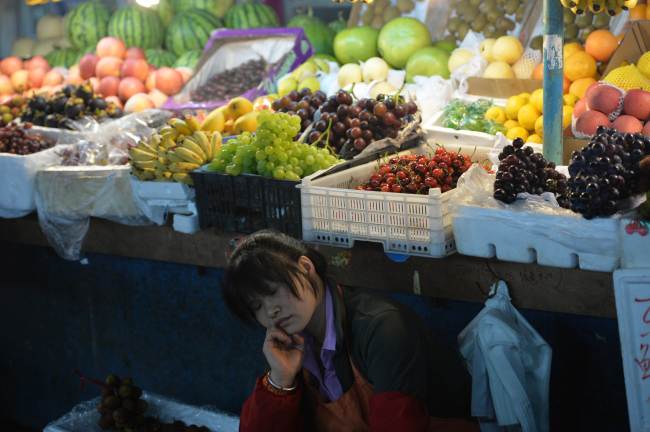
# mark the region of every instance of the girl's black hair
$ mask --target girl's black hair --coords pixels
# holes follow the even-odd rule
[[[241,320],[248,323],[255,322],[255,314],[250,305],[255,298],[272,294],[277,288],[277,284],[282,284],[288,287],[294,296],[299,297],[294,281],[297,277],[303,273],[299,267],[298,263],[300,256],[306,256],[313,262],[316,272],[324,282],[327,274],[327,263],[324,257],[318,252],[300,241],[279,232],[264,230],[250,235],[241,241],[231,255],[224,274],[223,283],[223,294],[226,305]],[[317,288],[311,284],[313,290]],[[321,293],[313,292],[317,296]]]

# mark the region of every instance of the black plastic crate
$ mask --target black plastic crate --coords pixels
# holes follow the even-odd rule
[[[297,181],[278,180],[257,175],[243,174],[238,176],[202,171],[195,171],[190,174],[193,180],[196,191],[196,202],[199,215],[199,224],[202,229],[214,227],[230,232],[250,233],[263,229],[274,229],[297,238],[302,238],[301,196]]]

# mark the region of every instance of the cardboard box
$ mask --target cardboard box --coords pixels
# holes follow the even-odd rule
[[[477,77],[470,77],[468,80],[468,94],[486,97],[506,99],[512,96],[525,92],[530,93],[537,89],[542,88],[542,81],[530,79],[526,80],[514,79],[497,79]]]
[[[639,59],[645,52],[650,51],[650,21],[645,20],[643,21],[635,21],[631,22],[622,42],[616,50],[603,74],[604,77],[611,72],[615,68],[629,64],[636,64]]]

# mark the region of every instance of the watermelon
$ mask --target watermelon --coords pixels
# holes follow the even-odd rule
[[[161,0],[156,8],[156,10],[162,22],[165,27],[169,25],[174,17],[175,11],[172,0]]]
[[[202,51],[213,30],[223,26],[220,20],[210,13],[204,10],[198,9],[190,9],[176,16],[167,30],[166,43],[166,48],[178,56],[180,56],[188,51],[195,50]]]
[[[80,4],[70,11],[65,20],[67,27],[67,36],[72,46],[78,49],[82,49],[91,46],[95,46],[99,40],[107,35],[108,24],[110,19],[110,13],[108,9],[98,1],[89,1]]]
[[[164,67],[172,67],[177,57],[172,53],[168,51],[161,49],[146,49],[145,54],[148,62],[152,65],[157,68]]]
[[[223,18],[228,10],[233,6],[235,0],[173,0],[174,10],[178,13],[191,9],[201,9],[209,12],[219,18]]]
[[[64,48],[62,49],[57,49],[52,51],[45,56],[45,58],[51,67],[61,67],[68,68],[73,65],[77,63],[80,58],[80,52],[72,48]]]
[[[156,48],[161,48],[164,38],[164,31],[161,19],[156,12],[136,5],[121,7],[113,15],[110,20],[108,27],[108,34],[123,40],[128,47],[139,47],[143,49]]]
[[[334,31],[334,34],[336,34],[343,30],[347,28],[347,24],[345,20],[343,18],[341,14],[340,13],[338,19],[331,21],[328,25],[328,27]]]
[[[194,50],[192,51],[188,51],[183,54],[178,58],[174,64],[174,67],[186,67],[194,69],[200,59],[202,52],[199,50]]]
[[[295,16],[287,23],[287,27],[298,27],[303,29],[307,37],[314,49],[315,53],[333,55],[333,41],[335,34],[333,30],[326,25],[323,21],[318,18],[313,16],[310,8],[308,15],[299,15]]]
[[[253,28],[275,27],[279,26],[279,19],[274,9],[267,5],[250,1],[235,5],[225,15],[226,26],[230,28],[242,29]]]

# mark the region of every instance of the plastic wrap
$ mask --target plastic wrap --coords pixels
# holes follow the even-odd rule
[[[184,404],[169,398],[145,392],[142,397],[150,405],[145,415],[155,417],[167,423],[179,420],[187,424],[207,427],[213,432],[237,432],[239,427],[239,418],[210,407],[196,407]],[[98,423],[100,416],[96,409],[101,398],[97,398],[80,403],[68,413],[47,425],[43,432],[103,432]]]
[[[258,86],[250,89],[241,95],[251,100],[262,95],[275,92],[275,83],[278,78],[290,72],[306,61],[312,55],[313,50],[302,29],[296,28],[263,28],[259,29],[233,30],[218,30],[213,33],[204,50],[203,56],[198,65],[195,73],[179,94],[171,98],[165,103],[164,108],[174,110],[210,109],[226,104],[228,100],[213,100],[205,102],[191,102],[190,93],[209,81],[215,74],[234,69],[249,60],[263,59],[270,66],[266,72],[266,76]]]
[[[467,81],[469,77],[481,76],[489,63],[480,55],[480,45],[485,38],[482,34],[476,33],[470,30],[459,47],[460,48],[466,49],[474,53],[474,57],[468,62],[454,70],[451,74],[451,79],[457,83],[457,90],[459,94],[464,95],[468,93],[468,85]]]
[[[598,84],[598,86],[606,86],[611,87],[621,92],[621,96],[617,108],[613,112],[609,114],[608,119],[612,122],[618,118],[621,114],[623,110],[623,105],[624,99],[627,94],[625,90],[612,84],[601,81]],[[592,136],[584,133],[576,129],[577,122],[577,118],[574,116],[572,116],[572,121],[571,126],[572,132],[574,137],[580,139],[590,139]]]
[[[452,80],[446,80],[438,76],[427,77],[419,76],[415,76],[414,83],[405,85],[406,92],[414,97],[419,107],[423,124],[426,124],[451,101],[454,91],[454,86]]]
[[[95,167],[60,167],[41,171],[36,175],[35,201],[41,228],[51,245],[60,256],[69,260],[79,260],[81,252],[82,244],[89,227],[91,217],[97,217],[128,225],[145,225],[151,222],[141,211],[134,198],[131,186],[128,166]]]

